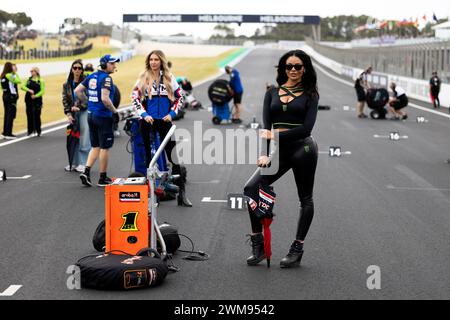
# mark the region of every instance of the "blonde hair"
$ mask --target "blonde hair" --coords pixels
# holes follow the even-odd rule
[[[40,77],[40,69],[37,67],[33,67],[32,66],[31,71],[35,71],[38,77]]]
[[[159,76],[155,79],[152,72],[150,64],[150,59],[152,55],[156,55],[159,59],[161,63],[160,68],[163,72],[163,84],[165,85],[168,95],[169,100],[174,101],[174,94],[172,86],[172,76],[169,70],[166,57],[164,53],[160,50],[154,50],[149,53],[145,60],[145,70],[140,74],[136,85],[140,90],[141,92],[145,92],[146,87],[149,93],[149,97],[151,100],[151,93],[152,85],[155,80],[158,85],[159,80]]]

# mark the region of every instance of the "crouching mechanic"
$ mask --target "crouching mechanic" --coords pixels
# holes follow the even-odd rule
[[[389,103],[389,110],[393,115],[392,119],[395,120],[406,120],[408,116],[407,115],[402,109],[406,107],[409,103],[408,98],[404,89],[392,82],[390,85],[390,89],[391,89],[393,93],[393,97],[391,99]]]
[[[75,90],[75,92],[80,102],[84,98],[83,91],[87,90],[88,108],[88,119],[91,143],[92,147],[90,151],[84,172],[80,176],[83,185],[88,186],[92,186],[90,175],[90,170],[99,157],[100,177],[97,186],[105,186],[113,182],[107,175],[107,171],[109,156],[109,150],[113,145],[114,141],[113,126],[113,114],[117,113],[117,109],[113,105],[113,100],[115,88],[110,74],[114,73],[116,69],[116,63],[120,62],[119,58],[112,57],[111,55],[105,55],[100,60],[100,65],[101,69],[88,76]]]

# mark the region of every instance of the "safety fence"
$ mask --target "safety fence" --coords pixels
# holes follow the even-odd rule
[[[40,59],[38,60],[68,57],[83,54],[93,49],[93,43],[86,46],[69,50],[40,50],[35,48],[27,50],[8,50],[0,47],[0,60],[29,60]]]
[[[433,71],[437,71],[441,79],[445,83],[450,83],[450,41],[446,41],[431,43],[419,43],[401,46],[385,46],[365,48],[356,48],[344,49],[323,45],[308,39],[306,43],[317,52],[327,57],[344,65],[365,69],[369,66],[372,66],[374,70],[378,72],[419,79],[426,80],[430,79]]]
[[[382,73],[377,70],[368,76],[368,80],[372,87],[382,87],[387,88],[390,82],[394,82],[398,85],[405,89],[409,97],[425,102],[430,102],[429,89],[429,81],[426,79],[421,79],[403,76],[396,74]],[[344,78],[352,85],[354,81],[363,70],[363,68],[343,64],[313,49],[313,46],[305,43],[300,48],[310,55],[318,64],[323,66]],[[444,82],[441,86],[440,98],[441,106],[448,108],[450,105],[450,84]],[[285,44],[285,46],[280,49],[292,48]]]

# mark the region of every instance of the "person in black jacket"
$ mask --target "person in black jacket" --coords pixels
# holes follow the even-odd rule
[[[21,89],[26,92],[25,98],[27,121],[27,135],[29,136],[36,132],[38,138],[41,134],[41,114],[43,103],[43,96],[45,92],[45,83],[41,77],[40,74],[39,68],[33,67],[30,71],[31,75],[23,85]]]
[[[75,152],[75,155],[72,166],[68,165],[64,169],[69,172],[71,171],[84,172],[85,167],[88,155],[91,148],[89,132],[89,127],[87,119],[87,106],[86,101],[80,101],[74,93],[75,88],[84,80],[83,68],[83,64],[81,60],[77,59],[72,64],[67,80],[63,85],[62,96],[62,103],[64,108],[64,112],[67,118],[70,123],[78,122],[80,130],[80,136],[78,148]]]
[[[18,138],[13,134],[13,123],[17,113],[17,101],[19,97],[18,86],[21,82],[19,75],[17,73],[17,69],[16,65],[10,62],[6,62],[0,77],[1,81],[1,85],[3,93],[3,102],[5,111],[4,118],[4,123],[2,135],[3,135],[5,139],[9,139],[9,140]]]
[[[317,116],[319,95],[317,88],[317,76],[309,56],[301,50],[293,50],[283,55],[280,59],[277,67],[278,73],[277,80],[278,86],[269,88],[265,95],[263,109],[263,117],[264,129],[261,133],[262,139],[273,140],[278,135],[278,147],[279,165],[277,173],[273,175],[264,175],[260,169],[270,165],[272,159],[267,153],[262,155],[257,161],[258,168],[245,185],[244,194],[247,199],[252,230],[251,239],[253,255],[247,259],[247,264],[253,266],[265,259],[264,242],[262,231],[263,227],[257,215],[260,196],[259,190],[261,185],[270,186],[292,168],[297,188],[297,193],[301,204],[300,213],[295,240],[293,242],[286,257],[281,260],[280,267],[285,268],[297,266],[302,258],[304,241],[311,224],[314,213],[313,192],[315,173],[318,157],[318,147],[311,135]]]
[[[430,95],[433,105],[435,109],[440,108],[440,103],[439,96],[441,85],[441,81],[439,77],[438,76],[437,71],[434,71],[431,78],[429,82],[430,94]]]

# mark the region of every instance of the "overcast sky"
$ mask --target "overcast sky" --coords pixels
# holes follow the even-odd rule
[[[448,17],[450,13],[450,1],[436,0],[373,0],[369,1],[361,0],[346,0],[342,1],[330,0],[181,0],[156,1],[152,0],[109,0],[105,1],[91,0],[59,1],[51,0],[0,0],[0,9],[10,12],[26,12],[34,21],[32,28],[55,32],[66,17],[81,17],[84,21],[122,24],[122,14],[197,14],[269,14],[292,15],[317,15],[323,17],[339,15],[369,15],[381,19],[397,19],[421,17],[425,14],[430,16],[435,12],[438,18]],[[196,36],[207,37],[211,34],[214,24],[152,24],[136,23],[131,25],[151,35],[167,35],[182,32]],[[256,27],[261,27],[261,25],[249,24],[239,26],[232,24],[237,34],[252,35]]]

